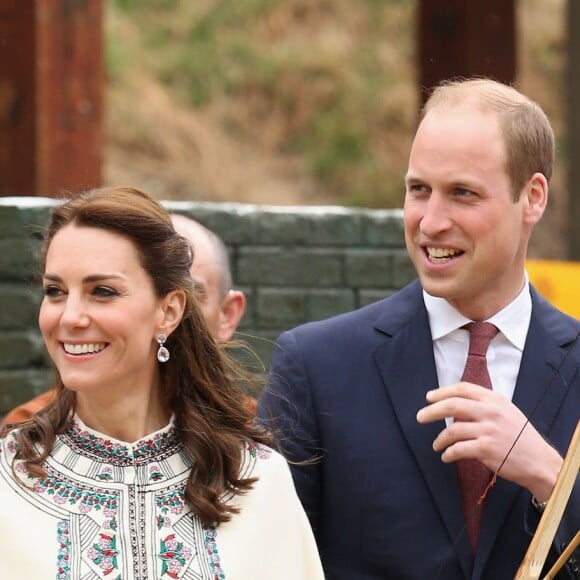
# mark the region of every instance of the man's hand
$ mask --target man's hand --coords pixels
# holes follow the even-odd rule
[[[546,501],[551,494],[563,462],[561,456],[542,437],[519,409],[502,395],[480,386],[465,382],[462,382],[429,391],[426,398],[429,404],[417,413],[418,423],[428,423],[451,417],[456,419],[439,434],[433,443],[433,449],[441,454],[442,460],[447,463],[466,458],[478,459],[491,471],[505,478],[525,487],[540,501]]]

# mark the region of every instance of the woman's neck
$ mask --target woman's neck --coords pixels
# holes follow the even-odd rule
[[[117,400],[104,402],[88,396],[84,393],[77,393],[76,414],[87,427],[120,441],[132,443],[166,426],[170,420],[171,412],[163,407],[157,399],[137,403],[133,400]]]

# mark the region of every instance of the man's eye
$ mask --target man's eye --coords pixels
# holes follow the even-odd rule
[[[204,302],[207,300],[208,294],[205,286],[202,284],[198,282],[194,282],[194,288],[195,294],[197,298],[200,302]]]
[[[472,195],[474,193],[470,190],[465,188],[461,188],[459,187],[455,189],[455,191],[456,195],[460,197],[464,197]]]
[[[409,184],[406,189],[410,192],[415,193],[428,193],[429,189],[426,185],[418,183],[414,184]]]

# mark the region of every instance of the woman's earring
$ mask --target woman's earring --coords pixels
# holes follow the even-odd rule
[[[167,339],[167,335],[161,333],[157,336],[157,340],[159,347],[157,353],[157,358],[159,362],[164,363],[168,361],[170,357],[170,354],[168,350],[164,345]]]

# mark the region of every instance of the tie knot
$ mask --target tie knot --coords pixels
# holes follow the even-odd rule
[[[468,330],[470,334],[469,355],[485,356],[489,345],[492,339],[498,334],[499,330],[495,325],[487,322],[471,322],[462,327]]]

